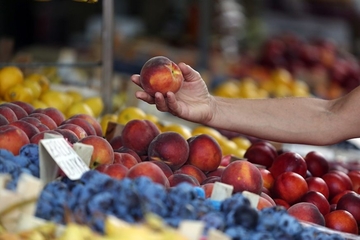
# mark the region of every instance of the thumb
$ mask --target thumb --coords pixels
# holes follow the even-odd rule
[[[184,81],[190,82],[195,81],[201,79],[201,77],[199,73],[191,67],[188,65],[182,62],[178,64],[179,67],[182,72],[184,79]]]

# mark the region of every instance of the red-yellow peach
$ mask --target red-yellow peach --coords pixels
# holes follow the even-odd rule
[[[107,140],[102,137],[95,135],[90,135],[92,136],[87,136],[79,140],[79,143],[87,144],[93,146],[93,153],[91,157],[90,164],[90,168],[94,168],[98,165],[103,164],[113,163],[114,161],[114,152],[111,146]]]
[[[299,154],[295,152],[285,152],[277,156],[274,160],[270,168],[269,169],[272,174],[274,178],[276,178],[281,174],[284,172],[289,172],[289,171],[297,173],[303,177],[305,178],[306,177],[307,169],[306,163],[303,157]]]
[[[156,136],[160,134],[160,130],[152,121],[146,120],[134,119],[126,123],[121,133],[123,146],[127,147],[133,150],[140,156],[147,155],[149,146],[151,142]]]
[[[263,183],[262,177],[260,172],[258,168],[253,164],[247,161],[243,160],[236,160],[231,163],[225,168],[221,177],[221,182],[227,184],[232,185],[234,188],[233,192],[235,193],[245,191],[245,190],[253,193],[260,194],[262,189]]]
[[[92,125],[95,130],[97,136],[103,137],[103,135],[102,128],[99,122],[96,118],[90,115],[82,113],[78,113],[80,114],[76,114],[70,117],[70,119],[73,118],[81,118],[87,121]]]
[[[153,96],[158,92],[165,94],[168,92],[172,92],[176,93],[181,87],[184,79],[181,71],[177,64],[176,64],[168,58],[163,56],[157,56],[149,59],[142,67],[140,74],[140,84],[144,91]]]
[[[278,176],[275,180],[272,190],[272,195],[276,198],[280,198],[286,201],[291,205],[300,201],[303,195],[308,191],[308,187],[306,181],[300,174],[293,172],[284,172]]]
[[[153,160],[162,161],[169,165],[170,168],[174,171],[178,169],[185,164],[188,158],[189,154],[189,145],[187,141],[183,136],[176,132],[168,131],[170,132],[165,132],[161,133],[155,137],[153,139],[150,143],[148,147],[147,155],[149,160]]]
[[[200,169],[193,165],[183,165],[183,166],[175,171],[174,170],[174,174],[179,173],[186,174],[194,177],[199,181],[197,182],[202,183],[206,178],[207,177],[204,172],[203,173]]]
[[[325,219],[317,207],[317,206],[312,203],[308,202],[299,202],[289,207],[287,210],[288,213],[293,216],[299,220],[316,224],[323,226],[325,226]]]
[[[333,211],[332,211],[326,215],[325,216],[325,226],[328,228],[342,232],[358,235],[358,226],[356,220],[353,216],[352,214],[345,210],[335,210]]]
[[[137,164],[128,170],[127,177],[131,179],[134,179],[142,176],[149,177],[153,182],[161,184],[165,187],[167,188],[170,186],[168,178],[165,175],[161,168],[154,163],[153,162],[145,161],[147,162],[142,162]]]
[[[14,155],[18,155],[21,148],[23,146],[29,143],[30,143],[29,139],[26,133],[18,127],[10,125],[3,125],[5,126],[0,126],[0,149],[4,149],[8,150],[14,154]]]
[[[211,136],[207,134],[200,134],[192,137],[187,140],[189,145],[189,155],[188,159],[186,163],[197,167],[204,172],[208,172],[216,170],[220,165],[222,157],[222,151],[220,146],[218,142]]]

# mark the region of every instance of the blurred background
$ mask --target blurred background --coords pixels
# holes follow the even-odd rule
[[[86,86],[92,90],[102,92],[110,83],[113,96],[123,93],[117,100],[107,101],[107,105],[114,105],[107,111],[113,111],[124,105],[138,105],[132,94],[134,88],[128,84],[130,74],[139,73],[144,62],[153,56],[164,55],[176,62],[184,61],[202,73],[213,94],[229,97],[245,97],[254,98],[294,96],[315,96],[323,98],[334,98],[340,96],[356,87],[360,82],[358,59],[360,52],[360,30],[358,26],[360,12],[360,1],[356,0],[214,0],[123,0],[119,1],[101,0],[91,4],[80,1],[64,0],[41,1],[29,0],[0,0],[0,63],[4,66],[11,64],[19,64],[25,73],[40,72],[45,73],[52,82],[75,86]],[[104,38],[105,20],[104,11],[105,1],[112,1],[111,32],[111,39]],[[104,75],[101,71],[105,58],[111,62],[111,81],[104,81]],[[104,55],[105,46],[111,46],[111,55]],[[75,64],[64,67],[61,63]]]

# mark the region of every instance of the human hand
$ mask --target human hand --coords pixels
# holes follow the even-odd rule
[[[164,112],[168,112],[176,116],[193,122],[204,123],[208,122],[212,117],[211,106],[214,98],[210,95],[206,84],[199,73],[189,66],[184,63],[179,63],[178,65],[182,72],[184,79],[182,86],[179,91],[175,93],[171,92],[168,92],[164,95],[159,92],[156,93],[154,97],[151,96],[144,91],[137,91],[134,95],[139,99],[151,104],[155,104],[158,110]],[[135,74],[131,76],[131,80],[136,84],[141,87],[139,74]]]

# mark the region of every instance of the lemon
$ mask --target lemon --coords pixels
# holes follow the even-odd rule
[[[136,119],[140,119],[142,120],[146,118],[146,113],[141,109],[136,107],[130,106],[125,108],[118,114],[118,117],[117,122],[124,125],[131,120]]]
[[[34,100],[30,103],[35,109],[42,108],[46,108],[49,106],[47,105],[43,102],[37,99],[36,99]]]
[[[108,113],[108,114],[103,115],[100,120],[100,124],[102,129],[102,131],[105,135],[107,129],[108,123],[108,122],[112,121],[110,122],[115,122],[116,124],[117,120],[117,116],[116,114],[112,114]]]
[[[12,66],[7,66],[9,67],[5,67],[0,70],[0,96],[4,96],[6,90],[15,85],[22,83],[24,79],[23,73],[18,67]]]
[[[78,102],[83,100],[83,98],[82,93],[81,95],[78,91],[70,90],[66,92],[66,94],[72,97],[73,101],[73,103]]]
[[[4,96],[4,100],[8,101],[9,102],[16,101],[20,101],[28,103],[31,103],[33,100],[34,99],[33,94],[30,88],[27,87],[22,84],[17,84],[11,87],[6,90]]]
[[[91,108],[93,112],[95,117],[99,117],[103,111],[104,109],[104,104],[103,99],[99,96],[95,96],[93,97],[89,97],[83,100],[83,102],[87,104]]]
[[[32,91],[33,97],[34,99],[38,99],[39,98],[42,91],[42,89],[39,83],[34,81],[25,80],[23,83],[23,85],[27,87]]]
[[[183,136],[186,139],[190,138],[192,135],[190,130],[184,126],[179,124],[171,123],[162,127],[162,131],[164,132],[171,131],[176,132]]]
[[[191,132],[192,136],[198,135],[201,134],[207,134],[211,136],[216,140],[218,141],[218,142],[222,140],[223,136],[220,132],[213,128],[201,125],[200,126],[196,126]]]
[[[77,114],[86,114],[91,116],[94,117],[94,114],[90,106],[83,102],[78,102],[73,104],[66,110],[65,115],[68,119],[69,118]]]
[[[50,107],[53,107],[59,109],[62,113],[66,114],[65,113],[68,108],[72,103],[72,98],[67,95],[66,93],[58,91],[52,90],[47,90],[41,95],[39,100],[40,100]]]
[[[245,137],[240,136],[236,136],[238,137],[235,137],[231,139],[238,147],[238,148],[245,149],[245,150],[249,148],[251,145],[251,141]]]
[[[50,82],[48,78],[45,75],[37,73],[33,73],[29,75],[24,79],[27,80],[34,81],[38,83],[41,87],[41,93],[43,93],[48,90],[49,90],[50,86]]]

